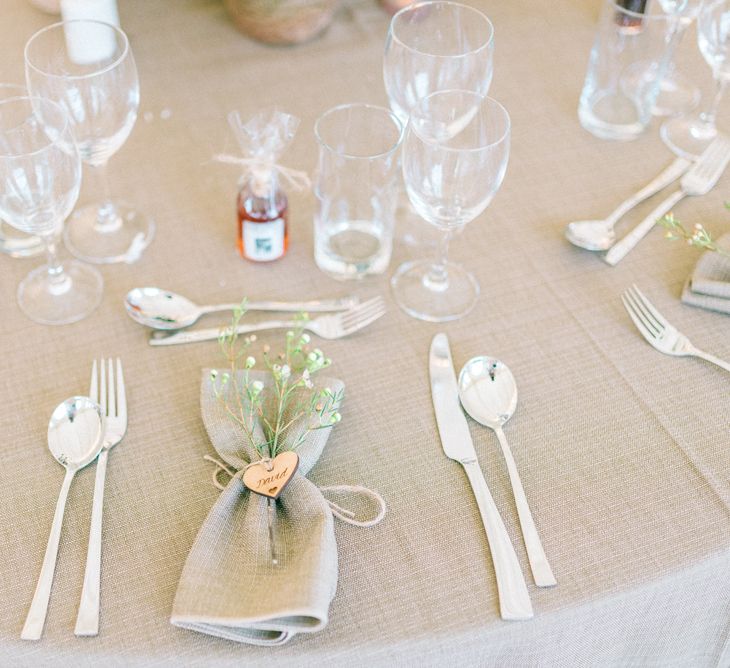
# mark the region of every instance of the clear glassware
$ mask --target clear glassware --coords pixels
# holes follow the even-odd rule
[[[40,239],[33,235],[26,234],[17,230],[0,219],[0,252],[15,258],[21,258],[34,256],[43,253],[44,248]],[[27,95],[26,87],[16,84],[0,83],[0,100]]]
[[[472,7],[443,0],[413,3],[400,10],[391,19],[385,46],[383,65],[383,78],[391,109],[405,126],[412,106],[432,92],[448,89],[470,90],[485,96],[488,92],[493,74],[494,30],[492,24],[484,14]],[[413,246],[423,242],[424,230],[406,198],[402,195],[398,213],[399,235],[406,244]]]
[[[692,159],[699,157],[717,135],[716,117],[727,83],[730,78],[730,0],[711,0],[704,3],[697,17],[698,42],[701,54],[712,70],[716,85],[716,90],[713,100],[707,109],[698,114],[683,116],[671,119],[663,124],[660,133],[665,144],[677,155]]]
[[[396,208],[400,182],[399,150],[403,136],[403,125],[392,111],[383,107],[364,104],[347,104],[328,110],[315,123],[315,134],[319,147],[319,161],[314,186],[317,203],[314,221],[314,253],[317,266],[328,275],[338,279],[361,278],[367,275],[384,273],[390,261]]]
[[[414,208],[423,219],[438,229],[441,237],[438,255],[435,260],[410,262],[401,266],[390,282],[398,305],[411,316],[433,322],[441,322],[460,318],[473,308],[479,294],[479,286],[475,277],[459,265],[447,260],[449,244],[454,235],[485,210],[502,184],[508,162],[510,145],[510,119],[506,110],[496,101],[471,91],[452,90],[433,93],[417,104],[412,110],[403,145],[403,173],[408,196]]]
[[[81,163],[66,113],[60,106],[46,99],[31,97],[14,97],[0,102],[0,216],[13,227],[28,234],[37,235],[43,242],[47,255],[47,265],[33,270],[20,284],[17,295],[19,305],[28,317],[43,324],[63,324],[78,321],[93,311],[101,300],[103,283],[99,271],[76,260],[62,264],[58,255],[58,246],[64,221],[77,201],[81,180]]]
[[[659,90],[651,113],[656,116],[672,116],[688,112],[696,107],[700,99],[700,90],[689,79],[678,72],[675,65],[675,59],[676,51],[689,26],[699,13],[703,0],[658,0],[664,12],[677,20],[670,21],[670,28],[666,39],[667,47],[663,58],[665,71],[660,81]]]
[[[80,20],[56,23],[37,32],[28,41],[25,48],[26,82],[30,93],[56,101],[67,110],[82,160],[96,172],[102,191],[101,202],[78,209],[67,224],[63,239],[72,253],[85,261],[97,263],[134,262],[153,238],[154,226],[151,220],[124,203],[112,201],[106,175],[106,166],[110,158],[126,141],[136,121],[139,103],[139,87],[136,67],[127,37],[123,31],[112,25],[96,21]]]

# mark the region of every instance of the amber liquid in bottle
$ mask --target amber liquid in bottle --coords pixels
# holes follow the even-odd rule
[[[278,259],[286,253],[288,246],[288,203],[286,195],[277,187],[276,182],[272,181],[264,187],[250,182],[245,184],[239,193],[237,203],[238,214],[237,235],[237,247],[240,255],[246,259],[259,262],[266,262]]]

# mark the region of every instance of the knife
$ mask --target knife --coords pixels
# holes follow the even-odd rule
[[[480,469],[466,420],[459,403],[457,382],[446,334],[440,333],[435,336],[431,343],[429,363],[432,398],[441,442],[446,456],[462,464],[472,487],[486,532],[496,575],[501,617],[506,620],[525,620],[533,617],[533,611],[526,583],[512,543]]]

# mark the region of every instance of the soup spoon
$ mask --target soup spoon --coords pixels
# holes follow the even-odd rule
[[[66,472],[58,499],[40,575],[36,587],[32,603],[20,637],[26,640],[39,640],[42,634],[47,612],[55,568],[65,507],[71,483],[76,472],[90,463],[96,458],[102,449],[104,432],[104,418],[100,406],[87,397],[75,396],[64,401],[53,411],[48,428],[48,446],[54,458],[65,468]]]
[[[481,424],[490,428],[496,433],[505,459],[514,495],[521,527],[534,580],[538,587],[549,587],[557,584],[546,556],[534,523],[516,465],[502,428],[515,412],[517,404],[517,387],[513,376],[508,367],[496,359],[480,355],[468,361],[461,370],[459,377],[459,397],[463,407],[472,418]]]
[[[173,330],[185,328],[195,323],[203,314],[222,311],[231,311],[239,307],[238,303],[201,306],[176,293],[153,287],[143,287],[131,290],[125,297],[125,307],[131,318],[142,325],[159,330]],[[250,300],[246,305],[247,310],[309,312],[346,311],[357,304],[359,300],[355,296],[336,299],[295,302],[263,301],[255,302]]]

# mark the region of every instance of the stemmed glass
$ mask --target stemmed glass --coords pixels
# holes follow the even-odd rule
[[[386,41],[383,64],[383,76],[390,107],[405,126],[413,106],[432,92],[448,89],[470,90],[486,96],[491,83],[493,72],[494,30],[489,18],[472,7],[443,0],[417,2],[402,9],[392,17]],[[399,224],[405,227],[402,235],[406,243],[414,245],[422,230],[417,217],[405,213],[402,206]]]
[[[692,159],[698,158],[716,136],[718,132],[715,121],[721,100],[727,83],[730,78],[730,0],[712,0],[704,4],[697,17],[698,42],[701,54],[712,69],[717,91],[709,108],[699,114],[678,117],[665,122],[661,129],[661,136],[665,143],[678,155]]]
[[[27,86],[30,93],[56,101],[67,110],[82,160],[98,174],[102,190],[102,203],[87,206],[77,210],[67,225],[64,238],[72,253],[85,261],[97,263],[134,262],[150,242],[154,231],[153,222],[126,204],[111,201],[105,167],[109,159],[125,142],[135,124],[139,103],[139,87],[136,67],[127,37],[119,28],[105,23],[84,20],[56,23],[35,33],[25,46],[25,66]]]
[[[62,324],[81,320],[100,303],[103,282],[97,270],[75,260],[62,265],[58,255],[58,244],[64,221],[77,202],[81,181],[81,164],[78,151],[73,139],[67,115],[60,106],[48,100],[30,97],[15,97],[0,101],[0,217],[18,230],[40,237],[46,249],[48,265],[33,270],[21,283],[16,294],[20,307],[34,321],[46,324]]]
[[[419,319],[436,322],[459,319],[473,308],[479,293],[479,286],[476,278],[459,265],[449,262],[447,258],[449,243],[454,234],[485,210],[502,183],[508,162],[510,142],[510,119],[506,110],[496,101],[471,91],[449,90],[433,93],[419,102],[412,110],[403,147],[403,173],[408,196],[414,208],[424,220],[437,228],[441,234],[438,257],[433,261],[415,261],[402,265],[390,281],[397,303],[409,314]]]

